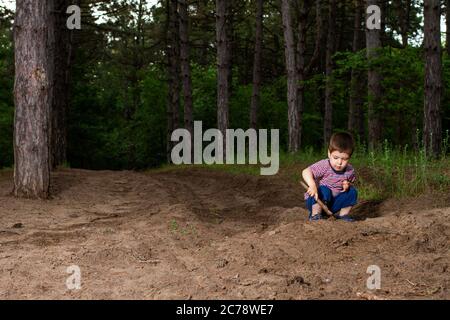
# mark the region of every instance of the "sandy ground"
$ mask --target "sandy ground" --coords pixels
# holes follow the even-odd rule
[[[363,203],[354,212],[359,221],[352,223],[331,220],[308,222],[301,189],[279,177],[255,177],[191,168],[165,172],[97,171],[63,169],[53,174],[53,199],[47,201],[18,200],[8,194],[12,189],[12,172],[0,172],[0,299],[450,299],[450,278],[449,274],[450,198],[434,195],[399,202]],[[378,265],[381,271],[381,290],[369,290],[366,285],[369,265]],[[67,267],[78,265],[81,272],[81,290],[71,290],[65,285],[69,275]]]

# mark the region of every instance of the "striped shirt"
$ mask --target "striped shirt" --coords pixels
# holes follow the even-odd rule
[[[351,183],[355,183],[356,177],[355,172],[352,166],[349,163],[344,170],[338,172],[333,169],[330,164],[328,159],[323,159],[309,166],[318,187],[321,186],[325,186],[329,188],[332,192],[334,197],[340,193],[343,189],[342,185],[343,181],[347,180]],[[305,200],[310,196],[305,192]]]

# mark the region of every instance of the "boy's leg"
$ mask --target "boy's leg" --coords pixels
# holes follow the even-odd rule
[[[334,199],[332,207],[330,210],[334,213],[340,212],[339,216],[345,216],[349,214],[353,206],[356,205],[357,199],[357,191],[354,187],[350,187],[348,191],[338,194]]]
[[[349,206],[349,207],[342,208],[339,213],[339,216],[345,216],[349,214],[353,206]]]
[[[322,210],[320,206],[315,200],[313,197],[309,197],[307,200],[306,204],[308,209],[310,213],[310,218],[313,216],[320,214]],[[319,199],[323,201],[325,203],[329,202],[332,198],[332,193],[330,189],[324,186],[320,186],[318,189],[318,195]]]

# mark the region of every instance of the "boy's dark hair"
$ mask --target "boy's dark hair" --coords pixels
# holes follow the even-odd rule
[[[355,146],[353,137],[350,133],[346,132],[339,132],[333,134],[330,139],[329,146],[328,148],[330,153],[334,151],[349,153],[350,157],[351,156],[353,152]]]

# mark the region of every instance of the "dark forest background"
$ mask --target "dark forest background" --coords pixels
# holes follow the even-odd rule
[[[167,163],[168,130],[184,126],[185,99],[179,46],[182,42],[179,31],[183,16],[176,0],[161,1],[152,6],[138,0],[84,1],[80,3],[82,11],[81,30],[70,31],[70,89],[66,116],[67,148],[63,164],[71,167],[93,169],[143,169]],[[423,138],[425,58],[423,0],[377,1],[382,9],[381,46],[372,60],[367,59],[365,29],[365,1],[306,0],[289,2],[292,31],[296,53],[303,52],[300,65],[302,78],[297,79],[302,91],[300,152],[306,149],[322,150],[328,133],[324,127],[331,125],[331,131],[349,130],[356,135],[360,148],[377,147],[386,143],[393,148],[421,149]],[[230,55],[227,65],[229,85],[229,128],[252,128],[251,110],[254,82],[254,69],[258,2],[263,5],[260,83],[256,128],[280,128],[281,148],[286,151],[291,150],[289,143],[286,60],[283,28],[282,1],[276,0],[228,1],[226,37]],[[203,120],[203,128],[217,127],[218,52],[216,34],[216,0],[187,1],[188,44],[190,65],[193,120]],[[0,168],[13,166],[14,78],[13,13],[0,2]],[[447,36],[442,32],[442,101],[441,106],[442,144],[446,143],[450,126],[450,62]],[[380,94],[374,106],[380,134],[371,142],[368,124],[368,106],[372,98],[368,93],[368,69],[377,71],[380,76]],[[449,16],[448,1],[442,1],[441,16]],[[331,121],[325,117],[332,106]]]

